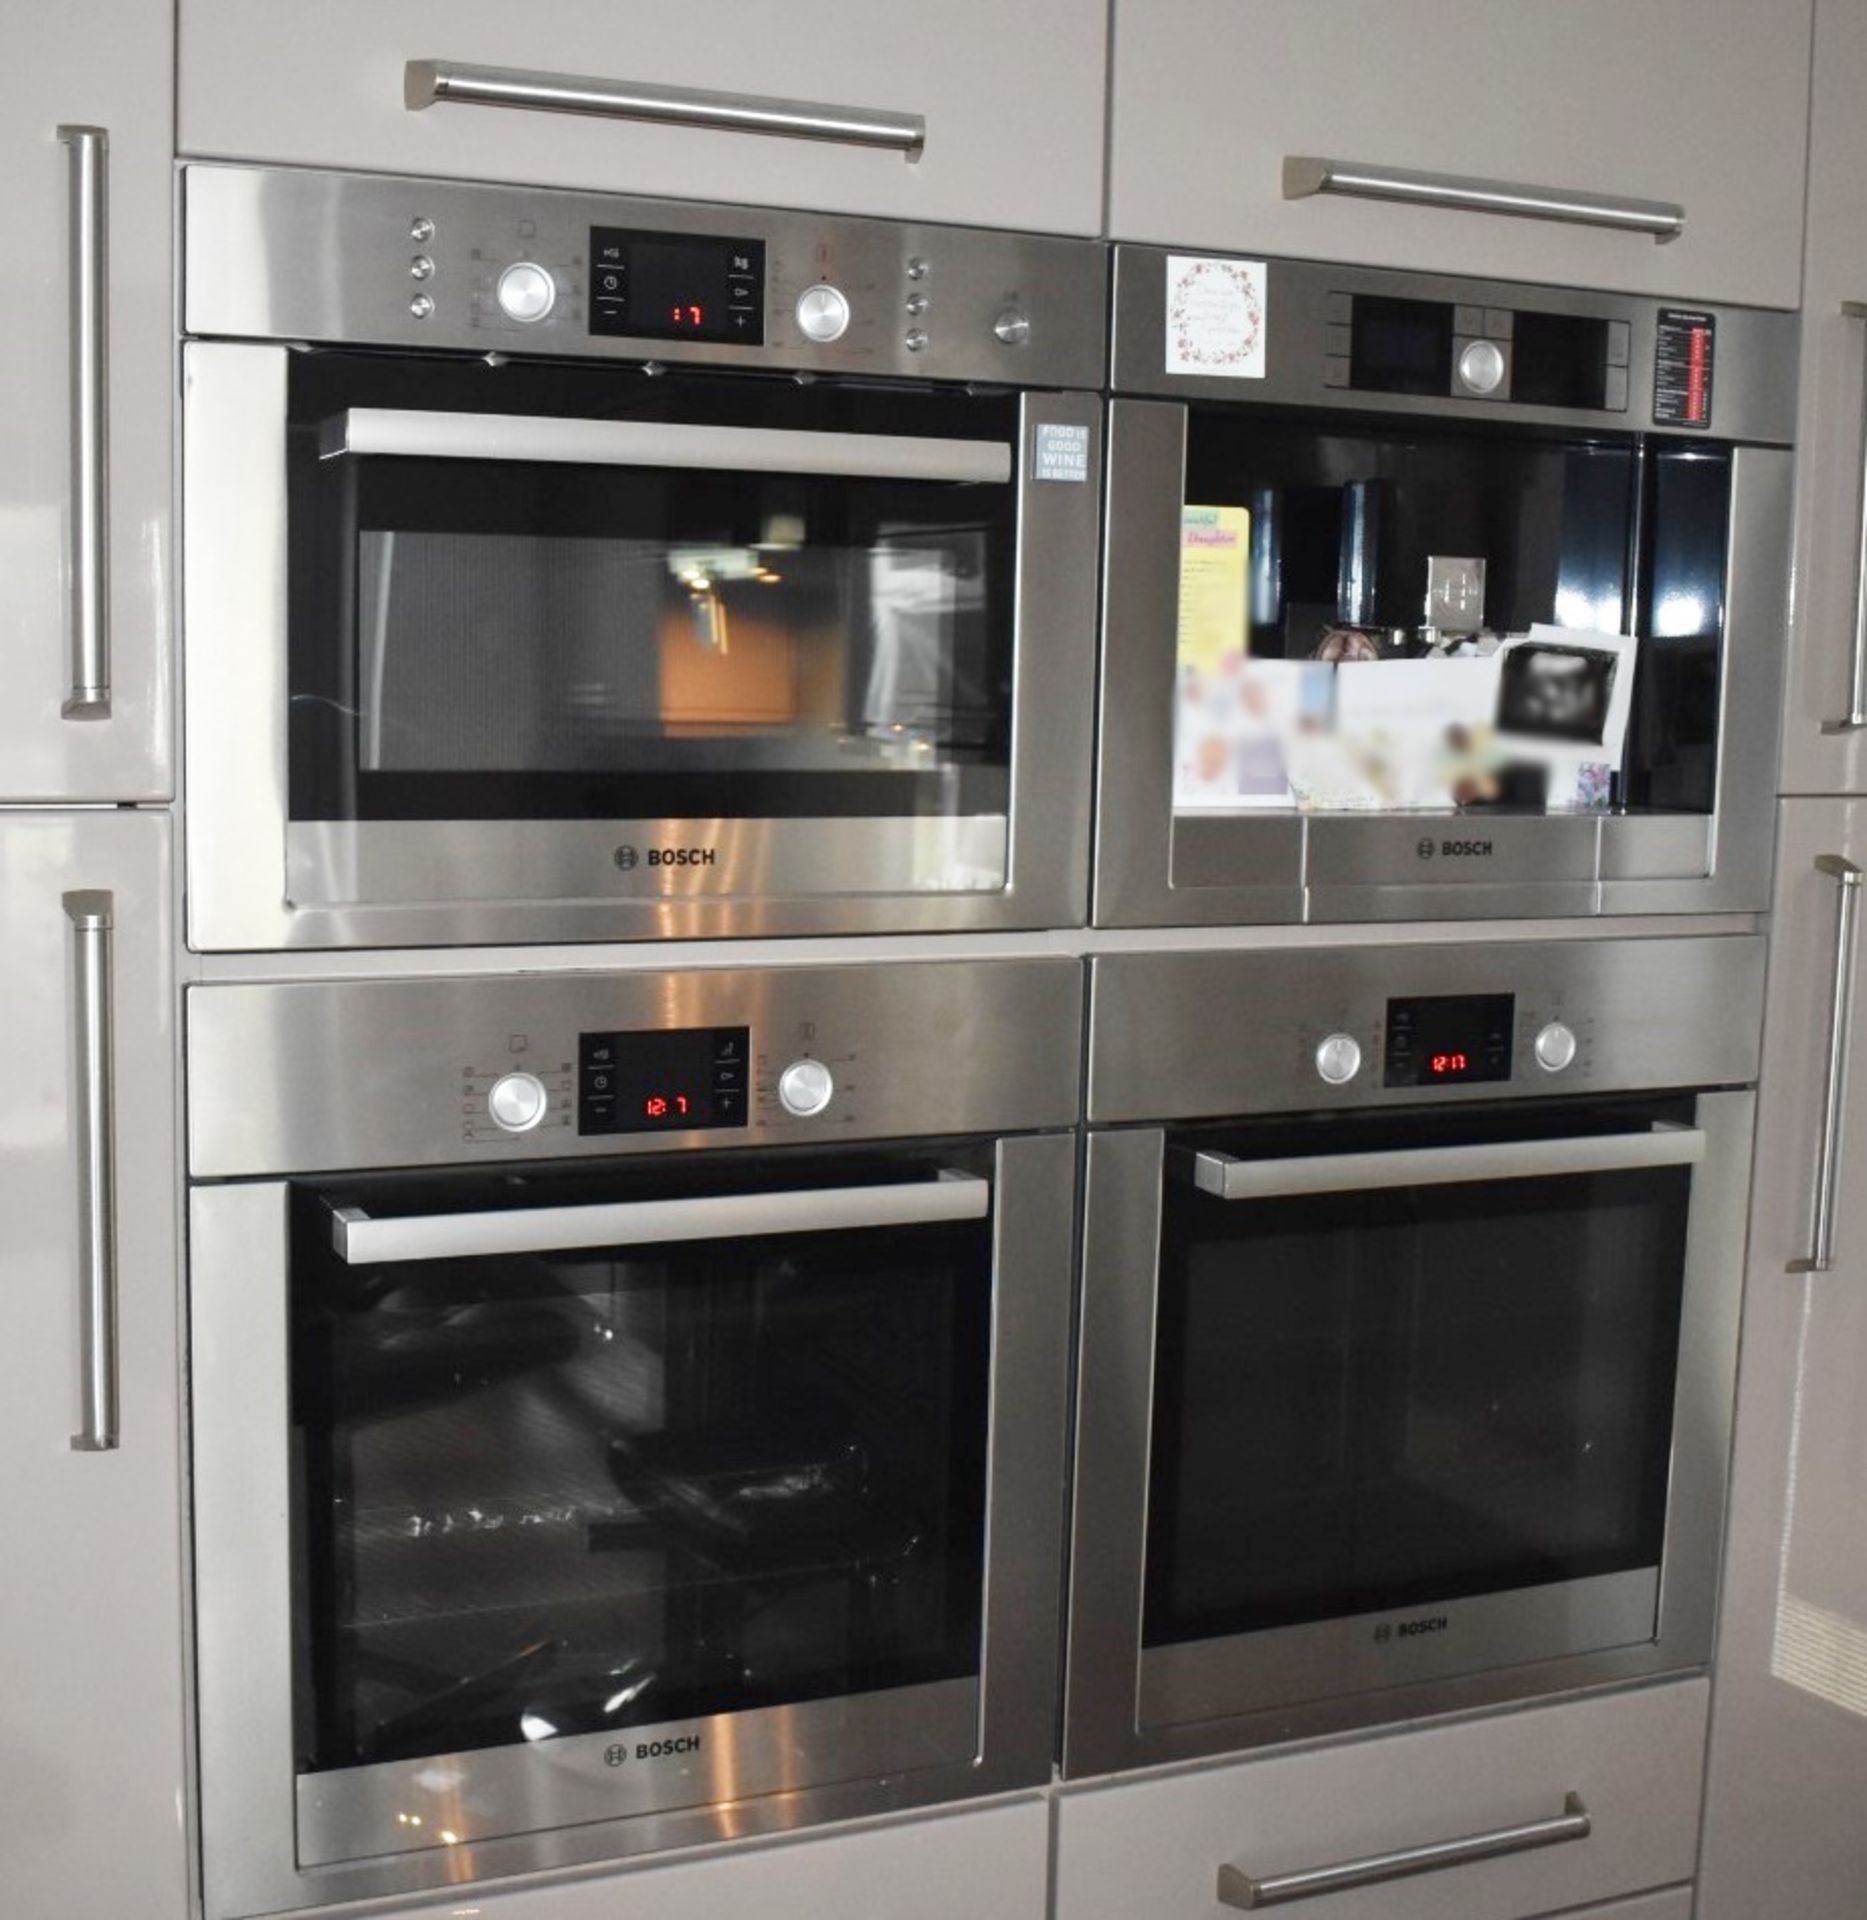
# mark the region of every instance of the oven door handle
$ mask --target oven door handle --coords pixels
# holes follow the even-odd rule
[[[407,409],[354,408],[325,422],[321,456],[370,455],[760,472],[953,483],[1008,484],[1013,474],[1013,450],[1005,442],[838,432]]]
[[[937,1179],[839,1188],[770,1191],[683,1198],[378,1219],[359,1207],[330,1207],[332,1245],[347,1264],[380,1264],[771,1235],[941,1223],[984,1218],[990,1211],[992,1185],[988,1178],[943,1169]]]
[[[1268,1159],[1242,1159],[1221,1152],[1201,1151],[1191,1157],[1194,1183],[1201,1190],[1227,1201],[1596,1173],[1695,1164],[1704,1159],[1708,1140],[1701,1129],[1658,1121],[1643,1131],[1542,1140],[1489,1142],[1452,1146]]]

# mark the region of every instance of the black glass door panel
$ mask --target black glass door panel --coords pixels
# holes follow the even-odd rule
[[[297,820],[739,817],[1003,813],[1010,778],[1015,487],[715,468],[659,468],[477,458],[328,454],[333,434],[352,407],[583,420],[1017,442],[1015,400],[807,386],[763,376],[647,376],[639,369],[462,366],[332,353],[297,357],[291,370],[290,807]]]
[[[968,1160],[963,1152],[743,1165],[709,1154],[702,1172],[649,1167],[463,1181],[457,1177],[303,1186],[293,1192],[292,1334],[301,1772],[531,1741],[971,1676],[979,1673],[991,1292],[991,1221],[353,1266],[331,1251],[330,1206],[365,1204],[372,1217],[919,1178]]]
[[[1663,1537],[1691,1169],[1661,1168],[1227,1202],[1177,1177],[1165,1194],[1149,1498],[1145,1643],[1157,1645],[1412,1607],[1659,1565]],[[1560,1137],[1646,1125],[1662,1115],[1649,1105],[1633,1115],[1615,1109],[1344,1123],[1180,1137],[1175,1152],[1213,1146],[1242,1157]]]

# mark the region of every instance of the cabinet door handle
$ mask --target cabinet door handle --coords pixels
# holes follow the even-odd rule
[[[77,1152],[78,1250],[82,1360],[82,1423],[71,1444],[76,1451],[110,1451],[119,1445],[112,997],[113,896],[108,891],[76,891],[63,894],[63,906],[73,931],[73,979],[76,1025],[74,1109]]]
[[[1650,236],[1661,244],[1678,238],[1685,229],[1685,208],[1679,204],[1404,169],[1379,164],[1286,155],[1283,165],[1283,197],[1293,199],[1322,195],[1361,197],[1451,210],[1479,212],[1600,227]]]
[[[927,141],[924,115],[726,92],[477,65],[430,59],[405,63],[405,107],[415,111],[443,102],[589,115],[711,130],[779,136],[900,152],[910,163],[919,161]]]
[[[1250,1910],[1396,1880],[1445,1868],[1586,1839],[1592,1831],[1592,1819],[1578,1793],[1567,1794],[1562,1815],[1451,1840],[1402,1849],[1327,1866],[1256,1878],[1231,1863],[1219,1868],[1217,1897],[1220,1904],[1233,1909]]]
[[[1837,881],[1839,887],[1829,1026],[1829,1045],[1812,1212],[1811,1252],[1789,1264],[1789,1272],[1826,1272],[1832,1269],[1842,1130],[1851,1043],[1853,984],[1863,868],[1842,856],[1823,853],[1813,862],[1817,871]]]
[[[108,719],[111,708],[107,491],[108,413],[107,370],[107,132],[94,126],[62,125],[57,129],[68,155],[68,304],[71,432],[70,479],[69,686],[61,711],[70,720]]]
[[[1857,521],[1852,614],[1852,636],[1848,710],[1844,717],[1823,723],[1823,734],[1845,734],[1867,730],[1867,324],[1861,330],[1863,353],[1863,381],[1858,472]],[[1867,323],[1867,302],[1843,301],[1840,312],[1851,320]]]

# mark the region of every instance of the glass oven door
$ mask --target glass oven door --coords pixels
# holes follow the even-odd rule
[[[909,1800],[976,1779],[1040,1776],[1051,1750],[1045,1620],[993,1623],[990,1595],[1056,1576],[1068,1298],[1070,1141],[1054,1139],[865,1151],[687,1155],[541,1171],[330,1178],[201,1194],[197,1202],[197,1317],[210,1331],[199,1406],[209,1838],[244,1830],[219,1800],[232,1791],[266,1811],[291,1791],[287,1884],[304,1898],[322,1869],[409,1856],[400,1887],[797,1821],[846,1786]],[[271,1343],[232,1241],[245,1216],[250,1259],[276,1233],[288,1278],[277,1328],[286,1401],[243,1435],[235,1384],[213,1362],[244,1317],[254,1366]],[[287,1538],[258,1538],[238,1491],[274,1452]],[[227,1779],[227,1747],[252,1720],[289,1747],[258,1746],[254,1781]],[[1042,1671],[986,1701],[986,1647],[1001,1644]],[[566,1838],[567,1828],[634,1818],[634,1840]]]

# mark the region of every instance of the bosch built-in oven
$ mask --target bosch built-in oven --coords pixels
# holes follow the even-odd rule
[[[1340,922],[1762,910],[1766,906],[1787,596],[1797,340],[1795,315],[1519,284],[1125,246],[1116,248],[1094,919],[1108,925]]]
[[[1091,241],[422,180],[198,164],[186,168],[184,481],[189,940],[198,949],[419,945],[1081,924],[1085,912],[1107,258]]]
[[[191,1353],[202,1861],[211,1920],[437,1888],[1042,1783],[1054,1764],[1082,989],[1078,962],[1042,959],[695,972],[201,985],[190,993]]]
[[[1096,957],[1092,964],[1088,1160],[1065,1749],[1074,1776],[1701,1668],[1711,1648],[1734,1374],[1763,958],[1760,938],[1731,937]]]

